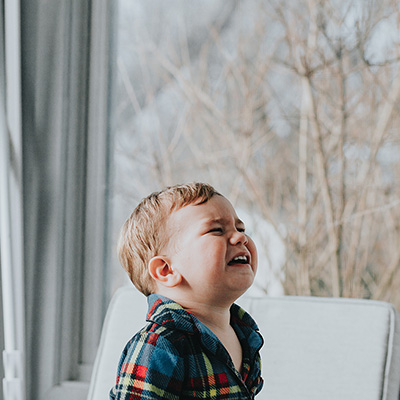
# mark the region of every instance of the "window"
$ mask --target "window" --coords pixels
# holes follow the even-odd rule
[[[258,197],[265,193],[267,183],[259,177],[272,155],[268,146],[274,136],[269,127],[266,99],[269,95],[269,86],[264,84],[265,76],[252,77],[254,70],[252,58],[267,44],[253,41],[263,22],[264,8],[260,2],[253,2],[243,7],[240,2],[209,1],[195,2],[175,1],[166,3],[161,1],[136,2],[119,0],[119,9],[116,94],[113,131],[115,138],[115,172],[113,206],[114,244],[123,223],[141,198],[167,185],[198,180],[211,183],[248,216],[246,223],[249,233],[253,230],[260,252],[267,254],[263,249],[275,248],[275,252],[261,258],[262,268],[256,285],[258,294],[265,293],[268,287],[270,293],[283,293],[281,282],[285,251],[280,232],[265,218],[266,204],[259,204]],[[126,281],[124,273],[114,256],[113,269],[113,289]],[[248,9],[247,20],[241,20],[242,8]],[[257,24],[247,24],[254,17]]]
[[[400,91],[397,18],[399,14],[398,6],[390,1],[365,3],[361,1],[296,2],[234,1],[205,1],[199,2],[150,0],[145,2],[120,0],[116,95],[113,130],[115,138],[115,175],[113,205],[114,241],[122,223],[140,199],[151,191],[167,185],[185,181],[202,180],[212,184],[229,198],[240,211],[262,223],[258,233],[266,274],[257,277],[258,290],[272,292],[270,281],[275,280],[277,290],[288,294],[379,298],[399,304],[399,255],[395,244],[399,237],[395,226],[384,221],[398,221],[399,197],[400,145],[396,131],[399,113],[395,105]],[[123,282],[121,269],[115,260],[113,264],[114,288]]]

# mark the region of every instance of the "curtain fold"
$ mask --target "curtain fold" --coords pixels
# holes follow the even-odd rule
[[[65,0],[21,0],[22,54],[23,168],[24,245],[25,263],[27,353],[27,386],[30,400],[55,398],[64,387],[63,382],[81,380],[80,368],[83,324],[100,325],[99,321],[81,321],[82,305],[85,301],[85,280],[96,272],[90,265],[87,255],[88,235],[92,235],[104,243],[104,226],[97,227],[98,233],[87,232],[87,218],[92,212],[87,203],[89,185],[93,178],[90,168],[92,150],[89,145],[92,136],[97,135],[100,142],[108,135],[108,126],[102,124],[96,133],[91,132],[90,121],[93,115],[107,116],[107,106],[95,109],[91,97],[91,88],[97,80],[107,79],[109,64],[108,45],[109,23],[112,17],[108,9],[111,3],[107,0],[84,0],[77,2]],[[102,45],[105,50],[101,60],[91,51],[96,32],[106,31]],[[103,26],[95,26],[99,17],[92,12],[98,4],[103,4],[103,14],[107,16]],[[98,62],[105,65],[106,76],[93,76],[91,65]],[[101,308],[102,294],[98,287],[102,282],[94,288],[99,298],[99,304],[93,304],[93,315],[101,315],[96,310]],[[109,149],[103,147],[95,162],[105,163]],[[104,85],[104,89],[98,96],[108,98],[109,85]],[[104,218],[106,209],[98,209],[97,220]],[[108,187],[106,172],[101,181],[102,187]],[[94,334],[92,346],[96,348],[99,332]],[[104,189],[97,194],[98,199],[105,199]],[[103,279],[102,273],[98,273],[98,279]]]
[[[64,109],[63,99],[66,98],[65,79],[67,64],[65,45],[66,6],[60,2],[22,1],[22,78],[23,112],[24,193],[26,302],[27,344],[27,381],[31,398],[42,399],[43,395],[59,378],[54,376],[57,347],[58,282],[60,273],[61,242],[60,238],[63,234],[61,228],[63,209],[63,151],[65,132],[63,127]],[[42,374],[42,370],[47,370],[48,374]]]

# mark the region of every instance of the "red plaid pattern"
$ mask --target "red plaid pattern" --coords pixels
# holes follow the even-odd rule
[[[228,353],[217,337],[193,315],[187,312],[174,301],[158,295],[151,295],[148,299],[149,304],[148,325],[138,332],[125,347],[120,360],[116,384],[110,391],[110,399],[128,400],[141,399],[229,399],[233,400],[252,399],[261,390],[263,383],[261,376],[261,363],[259,353],[263,340],[253,319],[242,309],[234,304],[231,308],[231,323],[241,343],[243,355],[242,375],[236,370]]]

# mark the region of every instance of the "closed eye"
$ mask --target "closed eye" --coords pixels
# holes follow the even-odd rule
[[[208,231],[208,233],[223,233],[223,229],[219,227],[217,228],[213,228]]]

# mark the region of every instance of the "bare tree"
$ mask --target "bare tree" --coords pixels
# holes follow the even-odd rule
[[[400,150],[399,125],[400,65],[398,39],[400,12],[396,1],[302,0],[296,1],[240,2],[226,13],[223,21],[213,22],[196,44],[197,54],[190,50],[192,45],[185,27],[178,35],[178,41],[163,37],[163,46],[143,27],[135,32],[135,51],[142,67],[140,77],[134,76],[124,60],[118,61],[121,93],[118,110],[131,116],[130,125],[121,117],[120,127],[135,145],[127,146],[132,163],[130,176],[152,176],[156,186],[197,179],[210,181],[240,205],[260,214],[271,223],[286,245],[285,288],[288,294],[356,297],[389,300],[400,308]],[[139,198],[152,189],[136,178],[134,185],[139,188]],[[157,76],[157,86],[151,84],[153,75]]]

